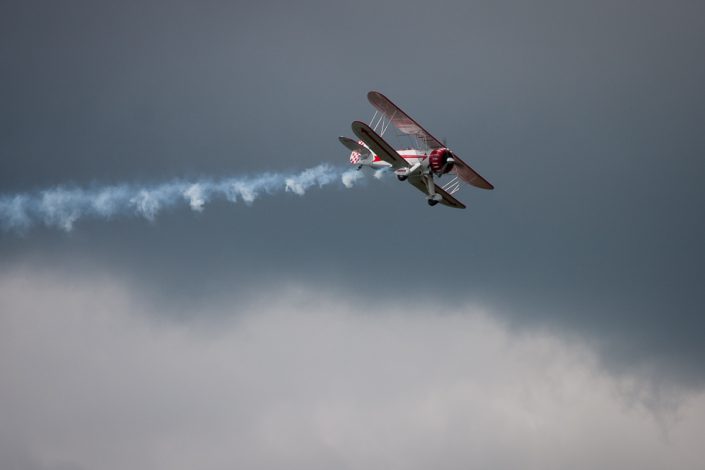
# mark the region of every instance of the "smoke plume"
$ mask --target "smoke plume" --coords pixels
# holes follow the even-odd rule
[[[323,164],[295,173],[273,173],[218,179],[201,179],[193,181],[179,180],[144,186],[128,184],[87,188],[60,186],[35,192],[10,195],[0,195],[0,226],[4,231],[22,233],[37,225],[56,227],[70,232],[77,221],[83,218],[109,219],[114,217],[137,216],[153,221],[161,211],[186,203],[193,211],[202,212],[208,202],[219,199],[235,203],[242,202],[250,206],[260,196],[289,192],[302,196],[312,187],[323,187],[338,183],[350,189],[363,177],[362,172]]]

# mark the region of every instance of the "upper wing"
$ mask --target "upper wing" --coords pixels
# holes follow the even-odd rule
[[[383,160],[388,163],[394,168],[408,167],[409,165],[389,144],[365,123],[355,120],[352,124],[352,129],[356,136],[361,140],[378,156]]]
[[[414,136],[425,144],[430,149],[444,148],[445,146],[428,132],[384,95],[375,91],[370,91],[367,96],[370,102],[377,110],[386,116],[394,126],[404,133]],[[458,175],[458,177],[469,184],[484,189],[494,189],[494,186],[485,179],[453,153],[453,157],[455,161],[452,172]]]
[[[403,133],[414,136],[425,144],[430,149],[442,148],[445,147],[439,140],[434,137],[384,95],[375,91],[370,91],[367,96],[369,101],[376,109],[387,117],[393,125]]]
[[[451,171],[467,183],[482,189],[493,189],[495,187],[464,162],[453,152],[453,157],[454,163]]]
[[[467,207],[466,206],[436,184],[435,187],[435,192],[442,196],[441,204],[443,204],[450,207],[463,209]],[[425,194],[428,194],[426,184],[422,179],[420,175],[417,174],[409,176],[408,181],[415,187]]]

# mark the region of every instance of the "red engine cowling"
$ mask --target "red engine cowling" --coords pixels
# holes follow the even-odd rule
[[[446,148],[433,149],[429,157],[429,163],[432,171],[436,174],[441,174],[449,172],[452,168],[453,164],[449,159],[452,159],[452,153]]]

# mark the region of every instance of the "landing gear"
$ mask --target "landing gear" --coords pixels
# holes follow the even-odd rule
[[[423,178],[427,187],[427,202],[430,206],[434,206],[442,200],[442,196],[435,191],[435,184],[433,180],[433,173],[429,173],[423,176]]]
[[[397,179],[400,181],[404,181],[407,180],[408,176],[409,175],[397,175]]]

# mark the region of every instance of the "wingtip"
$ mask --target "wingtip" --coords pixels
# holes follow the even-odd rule
[[[471,185],[476,187],[480,189],[488,190],[492,190],[496,188],[494,187],[495,186],[483,179],[485,181],[481,181],[478,185],[478,183],[470,182]]]
[[[367,124],[361,121],[356,120],[351,123],[351,127],[356,136],[357,135],[356,130],[357,129],[364,128],[368,127]]]
[[[373,90],[372,90],[367,93],[367,98],[370,103],[374,105],[376,99],[382,97],[380,98],[384,98],[384,96],[381,92]]]

